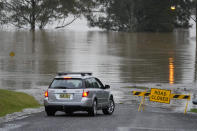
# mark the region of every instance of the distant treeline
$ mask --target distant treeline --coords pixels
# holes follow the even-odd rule
[[[154,32],[169,32],[178,27],[185,28],[190,28],[189,21],[191,16],[192,8],[196,8],[196,0],[0,0],[0,24],[4,25],[9,23],[19,28],[29,27],[31,30],[35,30],[35,28],[44,29],[45,26],[54,22],[58,23],[58,26],[55,28],[63,28],[82,16],[86,17],[88,21],[90,26],[95,27],[95,26],[99,27],[103,29],[116,31],[137,32],[147,31]],[[67,18],[72,16],[74,18],[68,23],[65,22]],[[171,10],[171,6],[175,6],[175,10]]]

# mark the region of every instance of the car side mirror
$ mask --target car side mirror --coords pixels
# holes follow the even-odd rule
[[[109,89],[111,87],[109,85],[105,85],[104,89]]]

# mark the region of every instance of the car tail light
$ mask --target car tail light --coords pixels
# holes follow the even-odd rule
[[[48,97],[48,91],[49,90],[45,91],[45,97]]]
[[[82,97],[87,97],[89,93],[89,91],[83,91]]]

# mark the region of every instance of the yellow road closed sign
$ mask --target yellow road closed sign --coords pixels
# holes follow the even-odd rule
[[[150,101],[158,102],[162,103],[166,103],[169,104],[170,103],[171,91],[171,90],[158,89],[152,88],[151,91],[150,97]]]

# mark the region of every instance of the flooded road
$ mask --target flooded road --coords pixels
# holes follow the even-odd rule
[[[87,71],[93,72],[95,76],[99,77],[105,84],[110,84],[115,97],[116,102],[121,103],[135,103],[140,100],[138,97],[132,97],[130,88],[119,88],[125,86],[144,86],[150,88],[160,88],[171,89],[179,93],[192,93],[191,89],[197,92],[196,83],[197,62],[196,61],[196,39],[195,28],[189,30],[179,29],[171,33],[128,33],[116,32],[94,31],[74,31],[56,30],[36,31],[35,33],[28,31],[0,31],[0,88],[4,89],[24,91],[36,97],[39,101],[43,99],[43,93],[57,72],[74,71],[72,72]],[[185,101],[181,102],[172,102],[172,107],[175,105],[185,107]],[[15,56],[11,57],[9,52],[14,52]],[[181,107],[176,109],[183,110]]]
[[[177,30],[172,33],[128,33],[114,32],[94,31],[86,32],[64,31],[37,31],[34,33],[27,31],[13,31],[15,32],[3,31],[0,32],[0,88],[7,89],[29,89],[37,86],[48,85],[57,72],[66,71],[89,71],[93,73],[106,83],[115,85],[134,84],[164,84],[172,87],[177,84],[188,84],[193,85],[196,80],[196,44],[195,37],[192,36],[188,30]],[[15,52],[15,56],[10,58],[9,54],[11,51]]]

